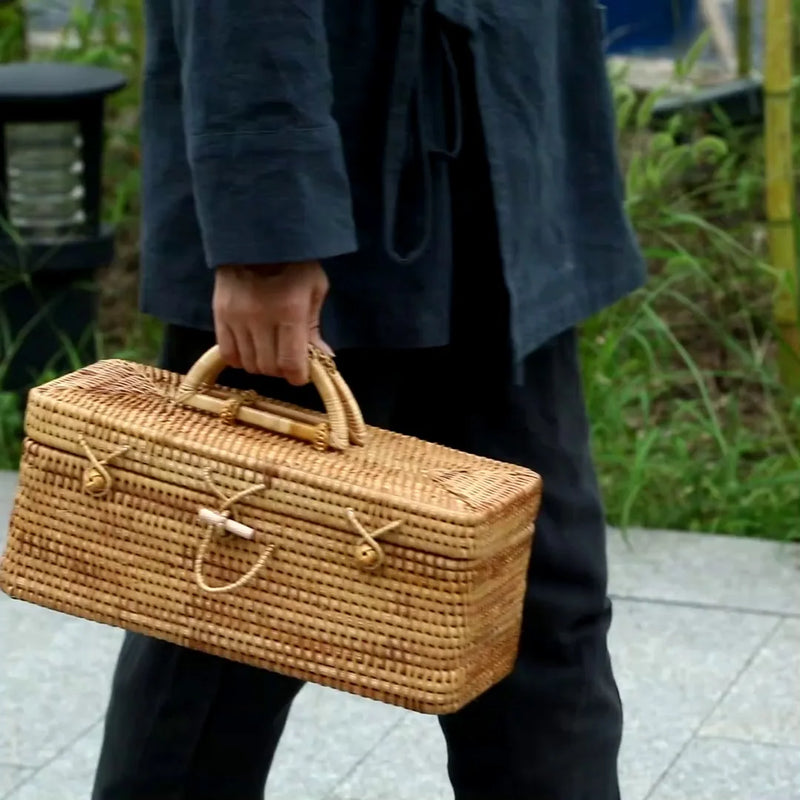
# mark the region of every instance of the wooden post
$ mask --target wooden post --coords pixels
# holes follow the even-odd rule
[[[766,0],[765,65],[764,69],[765,87],[766,202],[769,231],[771,260],[778,277],[774,315],[777,328],[782,338],[779,359],[781,374],[785,384],[800,393],[800,322],[798,290],[798,269],[797,246],[794,213],[794,192],[792,145],[792,58],[793,54],[791,0]]]

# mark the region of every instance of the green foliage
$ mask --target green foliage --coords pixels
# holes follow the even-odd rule
[[[143,5],[140,0],[96,0],[90,7],[77,3],[55,49],[29,53],[31,59],[84,63],[115,69],[124,73],[130,80],[125,90],[109,99],[107,125],[104,217],[117,229],[118,257],[112,279],[101,279],[102,295],[112,294],[119,275],[135,271],[138,254],[136,250],[139,220],[139,127],[140,75],[144,50]],[[22,415],[19,395],[3,390],[5,373],[14,354],[47,314],[48,306],[43,302],[40,311],[12,337],[5,316],[0,313],[0,468],[12,468],[18,458]],[[135,283],[128,280],[126,285],[133,286],[124,304],[114,302],[112,313],[121,320],[113,325],[113,331],[88,332],[98,337],[98,351],[105,356],[152,357],[157,350],[159,325],[135,318]],[[0,8],[0,61],[23,55],[18,46],[12,53],[10,43],[24,41],[24,19],[21,2]],[[68,368],[77,368],[81,363],[79,344],[60,334],[60,351],[52,354],[51,364],[67,362]],[[26,280],[27,270],[16,264],[1,264],[0,269],[0,306],[3,292],[17,282]],[[42,382],[58,374],[47,365],[37,381]],[[105,297],[103,307],[111,304]]]
[[[627,86],[615,86],[630,214],[652,268],[648,287],[584,325],[583,347],[587,401],[593,423],[594,447],[611,523],[622,526],[645,526],[800,539],[800,401],[779,384],[775,361],[778,339],[771,319],[775,276],[768,264],[763,209],[763,143],[760,132],[735,130],[718,119],[723,136],[710,136],[693,120],[675,117],[663,132],[649,131],[654,97],[639,99]]]
[[[137,315],[126,334],[123,338],[101,336],[98,344],[100,357],[105,358],[118,358],[148,363],[156,363],[159,354],[163,337],[163,325],[159,320],[143,315]]]
[[[27,51],[26,44],[26,16],[21,0],[0,1],[0,63],[24,60]]]
[[[22,414],[19,397],[15,393],[0,391],[0,470],[16,469],[21,453],[22,424]]]

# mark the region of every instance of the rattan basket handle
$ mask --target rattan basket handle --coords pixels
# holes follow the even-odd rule
[[[176,402],[200,410],[217,414],[230,421],[238,420],[247,424],[309,442],[321,447],[344,450],[350,441],[356,444],[363,444],[363,419],[354,398],[329,357],[316,350],[310,352],[309,359],[311,380],[319,393],[326,410],[327,424],[314,423],[310,417],[291,416],[277,407],[272,411],[250,407],[241,400],[228,400],[203,392],[204,388],[214,386],[220,373],[227,366],[221,356],[218,346],[214,346],[199,358],[188,372],[176,395]]]

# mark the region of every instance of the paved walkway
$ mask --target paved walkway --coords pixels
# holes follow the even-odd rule
[[[687,534],[639,532],[631,535],[629,545],[615,532],[609,542],[616,613],[611,645],[628,718],[620,767],[624,800],[800,800],[800,546]],[[117,631],[9,600],[0,597],[0,797],[9,800],[87,800],[100,735],[109,679],[120,635]],[[452,800],[445,771],[444,746],[434,719],[315,687],[306,687],[296,704],[268,786],[268,800]],[[0,473],[0,530],[4,531],[15,476]]]

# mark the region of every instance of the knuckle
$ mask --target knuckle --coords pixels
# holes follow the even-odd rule
[[[254,293],[220,296],[214,298],[214,307],[215,313],[233,321],[237,320],[250,318],[258,314],[261,305]]]
[[[256,298],[249,298],[241,304],[237,310],[237,315],[249,321],[261,319],[265,316],[263,306],[258,302]]]
[[[258,373],[267,376],[274,376],[277,372],[275,360],[267,356],[259,356],[257,360],[257,369]]]
[[[287,297],[282,298],[278,306],[278,313],[282,319],[294,321],[302,319],[305,315],[306,304],[302,302],[301,298],[294,294]]]
[[[301,384],[306,382],[306,366],[302,359],[292,356],[284,356],[278,358],[276,366],[281,376],[294,384]]]
[[[283,353],[278,355],[277,362],[278,368],[283,372],[295,372],[302,369],[302,365],[299,358],[294,354]]]
[[[215,296],[213,300],[213,313],[217,319],[226,318],[229,314],[229,304],[226,299],[217,297]]]
[[[225,363],[238,368],[241,364],[238,353],[235,347],[231,347],[230,345],[220,345],[220,351],[222,359]]]
[[[309,381],[302,370],[295,370],[291,371],[287,370],[282,370],[280,375],[291,384],[296,386],[300,386],[305,384]]]

